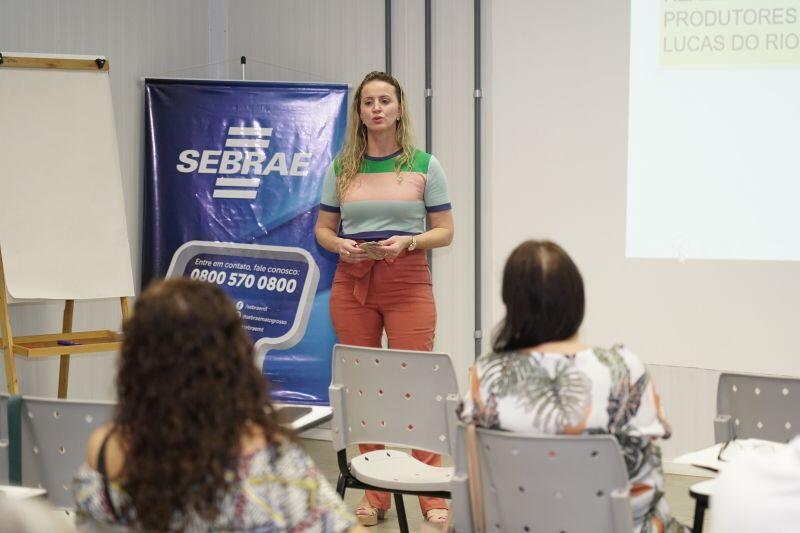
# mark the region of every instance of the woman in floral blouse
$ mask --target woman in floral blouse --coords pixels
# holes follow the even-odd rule
[[[209,283],[181,278],[151,285],[137,301],[133,316],[123,324],[124,336],[117,376],[118,404],[112,421],[94,432],[88,443],[86,461],[73,480],[79,530],[319,532],[330,533],[361,530],[355,519],[289,431],[282,430],[269,400],[266,381],[252,362],[253,346],[231,301],[220,288]]]
[[[655,439],[669,437],[670,429],[662,411],[654,385],[643,363],[632,351],[619,344],[606,349],[581,344],[577,334],[584,316],[584,292],[582,279],[578,269],[563,249],[550,241],[526,241],[514,249],[505,267],[501,293],[508,312],[494,340],[492,353],[480,356],[471,372],[470,390],[460,408],[461,419],[489,428],[536,434],[613,434],[619,442],[628,471],[635,532],[680,532],[686,529],[671,517],[664,495],[660,450]]]

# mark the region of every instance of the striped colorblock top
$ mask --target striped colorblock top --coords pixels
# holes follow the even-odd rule
[[[353,239],[375,240],[384,239],[394,235],[412,235],[424,232],[427,213],[452,209],[447,188],[446,176],[438,160],[430,154],[416,149],[412,163],[401,168],[399,174],[395,169],[395,161],[401,152],[380,158],[365,156],[361,169],[341,199],[337,198],[336,183],[340,172],[337,159],[332,163],[325,178],[320,210],[341,213],[342,227],[341,236]]]

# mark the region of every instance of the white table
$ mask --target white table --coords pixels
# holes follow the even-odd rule
[[[713,471],[715,476],[717,472],[724,470],[731,460],[738,460],[738,457],[746,454],[775,453],[783,449],[787,445],[784,443],[768,441],[763,439],[747,438],[734,441],[740,446],[738,454],[728,455],[726,459],[719,459],[721,451],[726,444],[721,443],[696,451],[684,454],[674,459],[674,463],[685,464],[695,466]],[[704,515],[710,504],[710,499],[716,487],[716,478],[697,483],[691,486],[689,491],[690,495],[695,501],[694,525],[693,529],[694,533],[702,533]]]
[[[299,433],[308,429],[315,427],[324,422],[332,419],[332,408],[329,406],[274,403],[274,405],[280,424]]]
[[[46,489],[19,486],[5,485],[0,485],[0,498],[15,499],[13,500],[32,498],[42,498],[46,497],[47,493]]]

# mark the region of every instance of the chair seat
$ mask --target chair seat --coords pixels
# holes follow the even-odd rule
[[[361,482],[389,489],[408,491],[449,491],[454,468],[450,467],[436,467],[428,465],[419,461],[407,453],[395,450],[376,450],[357,456],[351,460],[350,467],[352,475]]]

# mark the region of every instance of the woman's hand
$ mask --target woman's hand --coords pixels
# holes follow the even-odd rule
[[[365,251],[358,247],[356,241],[342,238],[337,242],[336,251],[339,254],[340,260],[346,263],[358,263],[369,259],[366,254]]]
[[[408,248],[412,241],[412,236],[393,236],[389,238],[379,242],[381,251],[385,252],[385,259],[394,260],[400,253]]]

